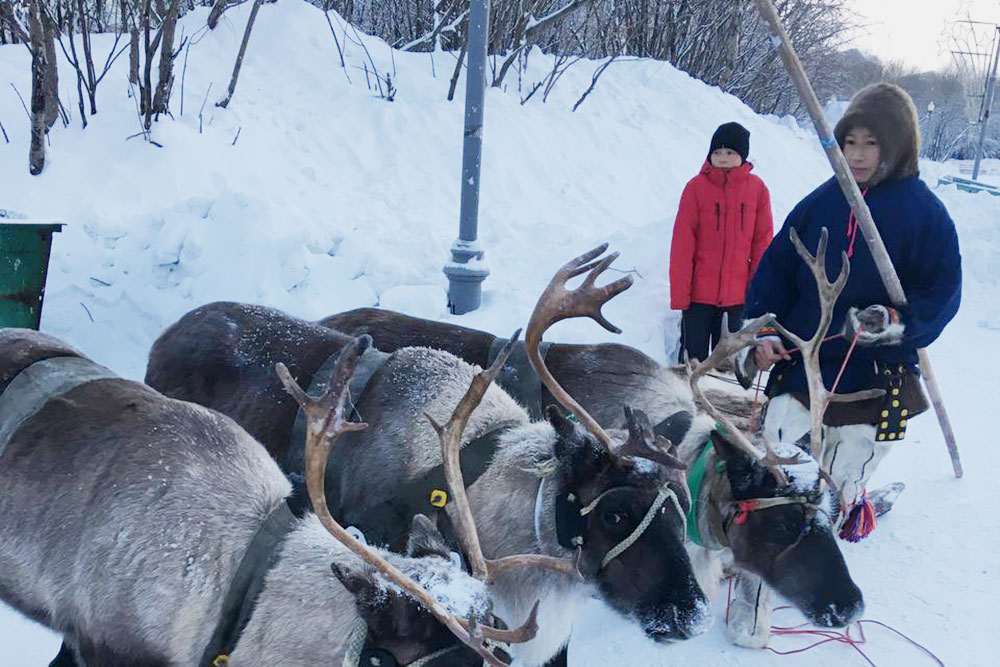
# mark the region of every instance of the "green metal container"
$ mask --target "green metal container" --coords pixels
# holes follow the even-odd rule
[[[7,220],[0,223],[0,327],[39,328],[41,313],[53,232],[61,232],[62,223]]]

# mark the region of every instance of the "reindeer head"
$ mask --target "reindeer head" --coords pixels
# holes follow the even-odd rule
[[[617,611],[636,620],[649,637],[659,641],[682,640],[707,630],[710,618],[708,604],[693,575],[685,547],[685,517],[691,503],[683,471],[640,458],[627,458],[621,448],[610,450],[582,426],[566,417],[557,406],[549,406],[546,413],[556,433],[555,452],[556,469],[543,483],[551,486],[554,494],[554,513],[545,520],[562,548],[579,551],[580,569],[601,591],[601,597]],[[643,413],[628,411],[629,439],[651,435],[650,423]]]
[[[720,498],[723,509],[719,516],[721,532],[732,551],[736,565],[760,576],[773,588],[791,601],[817,626],[838,627],[846,625],[859,616],[863,610],[862,594],[851,578],[833,532],[831,521],[837,516],[838,500],[833,490],[824,483],[817,460],[794,445],[777,445],[772,451],[783,460],[795,462],[779,464],[784,479],[780,480],[771,466],[749,455],[718,432],[713,432],[711,441],[717,460],[724,463],[724,478],[729,487],[728,499]]]
[[[562,547],[580,549],[580,565],[601,590],[602,597],[621,613],[635,617],[649,637],[658,640],[677,640],[695,636],[709,627],[709,606],[695,579],[685,547],[685,516],[691,503],[680,463],[670,442],[654,436],[646,414],[625,407],[627,438],[611,436],[555,381],[538,351],[543,332],[556,321],[572,317],[588,316],[610,331],[621,333],[600,313],[603,304],[632,285],[630,276],[598,288],[595,281],[617,257],[617,252],[598,260],[607,248],[605,244],[568,262],[556,273],[537,303],[526,332],[526,349],[530,362],[549,391],[580,423],[570,421],[558,408],[550,407],[546,414],[556,433],[555,514],[556,534]],[[567,290],[566,281],[589,271],[580,288]]]
[[[367,634],[358,665],[366,665],[375,660],[384,667],[408,665],[417,661],[428,667],[480,667],[484,660],[476,651],[464,645],[427,610],[401,590],[390,585],[372,568],[348,569],[335,563],[331,568],[345,588],[354,595],[357,609],[367,626]],[[417,515],[413,520],[405,557],[386,552],[382,556],[427,590],[452,613],[462,618],[473,618],[493,622],[489,611],[491,604],[485,585],[469,576],[450,556],[450,548],[431,521],[422,515]]]

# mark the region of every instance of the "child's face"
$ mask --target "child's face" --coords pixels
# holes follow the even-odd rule
[[[723,169],[728,169],[740,166],[742,163],[742,157],[735,151],[728,148],[719,148],[712,152],[710,156],[710,161],[713,167]]]
[[[871,131],[863,127],[857,127],[849,131],[844,140],[843,152],[856,182],[861,185],[866,184],[874,175],[879,165],[880,155],[880,147],[877,139]]]

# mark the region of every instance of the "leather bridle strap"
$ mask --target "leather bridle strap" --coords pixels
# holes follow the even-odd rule
[[[741,524],[746,521],[749,512],[787,505],[800,505],[813,514],[824,511],[818,504],[812,502],[805,496],[789,496],[785,497],[772,497],[730,501],[730,507],[724,526],[725,531],[732,523]]]

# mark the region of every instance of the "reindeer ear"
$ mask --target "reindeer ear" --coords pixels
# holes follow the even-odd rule
[[[564,411],[558,405],[550,404],[545,409],[546,416],[549,422],[559,435],[568,438],[575,434],[575,428],[573,422],[569,419]]]
[[[452,550],[431,520],[423,514],[416,514],[412,521],[405,554],[410,557],[417,558],[428,556],[438,556],[447,559]]]
[[[747,461],[749,458],[746,452],[733,444],[717,430],[713,430],[710,437],[716,456],[721,460],[729,464],[741,461]]]
[[[563,459],[576,451],[579,438],[575,424],[569,419],[564,411],[557,405],[551,404],[546,407],[545,412],[549,422],[556,432],[557,436],[554,448],[556,459]]]
[[[350,593],[356,597],[376,586],[374,578],[364,571],[360,571],[349,569],[334,562],[331,565],[331,570],[341,583]]]

